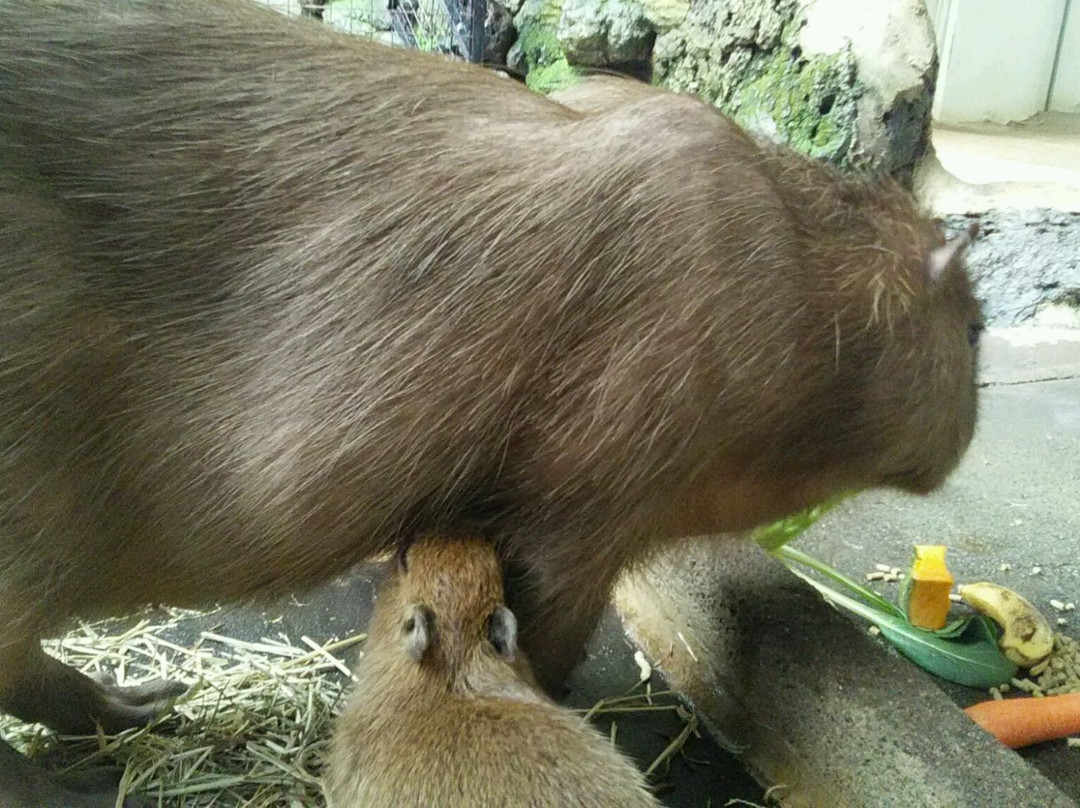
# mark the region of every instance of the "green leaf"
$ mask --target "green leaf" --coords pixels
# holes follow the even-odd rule
[[[826,503],[757,531],[755,537],[761,545],[831,602],[867,620],[879,628],[883,637],[914,663],[945,680],[967,686],[985,688],[1001,685],[1015,676],[1018,667],[1003,655],[997,644],[997,632],[994,623],[981,615],[952,621],[937,632],[912,626],[903,608],[889,601],[820,560],[785,544],[804,530],[845,497],[841,495]],[[839,591],[796,569],[793,564],[802,564],[826,577],[846,591]]]
[[[768,551],[775,551],[795,538],[807,529],[829,511],[844,500],[850,497],[850,493],[844,492],[833,497],[825,502],[807,509],[801,512],[756,529],[753,533],[753,537],[758,544]]]
[[[967,628],[968,624],[969,618],[957,618],[950,622],[942,628],[933,632],[938,636],[945,639],[955,637],[961,634]]]
[[[892,609],[882,610],[876,602],[872,605],[835,590],[792,567],[792,572],[815,588],[828,600],[867,620],[879,628],[883,636],[911,661],[928,671],[950,682],[973,687],[988,688],[1008,682],[1017,673],[1017,666],[1006,658],[998,647],[994,630],[985,617],[977,616],[950,625],[941,630],[945,635],[912,626],[896,606],[889,604]]]
[[[987,623],[985,617],[980,615],[965,619],[963,629],[956,636],[946,637],[920,629],[906,623],[895,625],[879,623],[882,636],[889,640],[900,652],[924,669],[950,682],[982,689],[998,686],[1008,682],[1017,674],[1018,666],[1006,658],[999,649],[994,631]]]

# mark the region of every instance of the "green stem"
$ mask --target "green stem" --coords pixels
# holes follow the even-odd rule
[[[849,578],[825,563],[789,545],[785,545],[771,551],[772,555],[785,562],[794,562],[802,564],[818,572],[858,595],[866,601],[892,616],[907,620],[905,614],[899,607],[866,587]],[[833,589],[821,589],[821,585],[792,568],[793,572],[810,581],[825,594],[833,593]]]
[[[893,614],[884,614],[878,609],[833,589],[818,581],[806,574],[796,569],[792,569],[793,574],[807,582],[829,601],[843,607],[876,625],[880,626],[883,618],[887,621],[893,619]]]

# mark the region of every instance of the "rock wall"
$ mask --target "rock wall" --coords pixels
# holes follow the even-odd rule
[[[841,166],[873,169],[910,179],[915,163],[927,150],[932,94],[937,65],[933,35],[923,0],[591,0],[488,0],[486,62],[507,65],[525,75],[530,88],[546,93],[566,88],[587,70],[613,70],[648,80],[676,91],[696,94],[755,132]],[[392,44],[407,44],[393,25],[386,0],[326,0],[321,16],[330,25]],[[411,35],[419,47],[449,47],[448,0],[410,0]]]
[[[977,291],[983,302],[988,324],[1004,327],[1018,325],[1029,321],[1057,326],[1080,327],[1080,213],[1041,209],[1023,210],[996,210],[945,217],[947,227],[957,230],[973,220],[980,223],[980,233],[970,249],[969,264],[976,269]]]
[[[907,178],[927,147],[933,86],[937,67],[933,34],[922,0],[892,0],[887,3],[868,3],[863,0],[527,0],[514,10],[519,39],[510,52],[511,66],[527,73],[530,86],[545,92],[571,84],[580,69],[607,68],[649,76],[654,83],[697,95],[715,105],[753,131],[839,165],[880,170]]]

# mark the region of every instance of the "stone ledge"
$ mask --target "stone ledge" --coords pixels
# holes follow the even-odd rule
[[[627,578],[619,587],[614,601],[630,634],[673,685],[699,709],[718,738],[737,748],[749,770],[787,807],[887,808],[980,806],[984,808],[1075,808],[1076,803],[1018,756],[975,727],[930,676],[878,644],[824,602],[817,593],[759,550],[739,541],[694,540]]]

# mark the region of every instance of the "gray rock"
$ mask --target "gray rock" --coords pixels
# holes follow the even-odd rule
[[[1080,213],[1041,209],[1026,210],[997,210],[974,215],[945,217],[946,225],[957,230],[974,220],[980,223],[980,233],[970,249],[969,262],[977,276],[977,291],[983,299],[988,322],[993,325],[1005,327],[1028,321],[1040,313],[1045,317],[1050,310],[1060,316],[1063,309],[1080,306]]]
[[[557,31],[558,38],[571,64],[598,66],[649,60],[656,35],[680,25],[689,12],[689,0],[564,0]]]
[[[488,0],[487,5],[487,14],[485,22],[485,35],[484,62],[502,65],[507,64],[507,56],[510,49],[517,37],[517,31],[514,25],[512,12],[503,4]]]
[[[826,56],[849,50],[856,66],[855,80],[858,90],[856,129],[852,152],[853,161],[878,165],[890,171],[910,173],[928,145],[932,92],[938,67],[934,34],[923,0],[894,0],[888,3],[866,3],[861,0],[808,0],[805,10],[806,23],[799,36],[799,42],[806,56]]]
[[[676,27],[658,36],[653,49],[653,64],[656,77],[668,88],[695,94],[717,105],[749,127],[768,136],[783,140],[784,112],[771,110],[763,98],[755,104],[741,98],[737,91],[756,82],[763,82],[764,95],[775,96],[773,74],[791,73],[786,62],[796,62],[799,56],[791,51],[795,46],[783,44],[781,35],[787,25],[793,29],[798,9],[797,0],[780,0],[770,3],[759,0],[703,0],[692,5],[684,21]]]
[[[936,70],[934,41],[922,0],[899,0],[895,3],[867,3],[862,0],[708,0],[692,5],[684,23],[658,36],[653,50],[654,70],[659,81],[673,89],[694,92],[736,118],[741,124],[769,138],[789,143],[799,151],[843,165],[873,168],[908,177],[927,147],[932,87]]]
[[[520,37],[510,50],[507,61],[510,66],[530,76],[530,86],[543,92],[564,87],[575,80],[577,67],[608,67],[646,77],[651,75],[650,57],[653,43],[659,32],[670,30],[684,20],[689,10],[689,0],[523,0],[513,19]]]
[[[571,65],[603,66],[614,62],[637,61],[649,58],[653,34],[645,17],[643,6],[636,0],[565,0],[557,29],[557,36]]]

